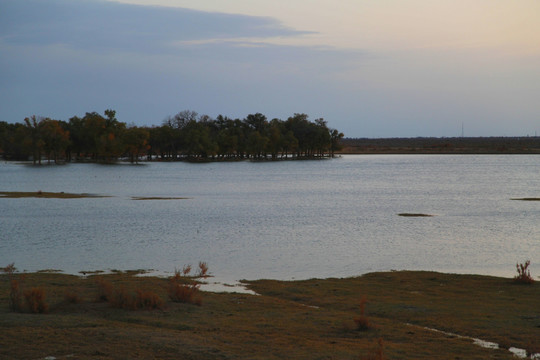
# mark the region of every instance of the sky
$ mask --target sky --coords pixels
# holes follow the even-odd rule
[[[32,115],[64,120],[93,111],[116,110],[118,121],[145,126],[161,125],[165,118],[184,110],[191,110],[214,117],[220,114],[241,119],[258,111],[271,118],[286,119],[296,113],[305,113],[313,120],[321,117],[348,137],[379,137],[531,136],[540,135],[540,0],[226,0],[0,0],[0,121],[19,122]]]

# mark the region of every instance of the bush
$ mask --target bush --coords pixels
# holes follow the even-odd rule
[[[30,312],[35,313],[46,313],[48,310],[48,305],[45,299],[45,291],[41,288],[33,288],[24,292],[24,296]]]
[[[525,263],[521,264],[516,264],[516,268],[518,273],[519,274],[514,277],[514,281],[518,283],[529,284],[533,284],[534,280],[532,277],[528,268],[530,264],[530,260],[527,260]]]
[[[156,294],[150,291],[136,290],[136,294],[134,304],[134,309],[145,309],[149,310],[156,309],[162,309],[164,304],[162,299]]]
[[[200,284],[196,282],[193,278],[189,276],[191,269],[191,265],[186,265],[181,271],[176,269],[174,275],[170,278],[168,292],[169,297],[172,301],[177,302],[194,304],[199,306],[202,305],[202,299],[199,293]],[[199,271],[195,278],[200,277],[208,277],[208,267],[206,263],[200,261],[199,266]]]
[[[202,305],[202,300],[198,293],[198,285],[194,284],[186,284],[178,283],[173,280],[171,280],[169,287],[169,296],[171,300],[175,302],[195,304],[196,305]]]
[[[134,301],[133,296],[129,294],[125,288],[121,287],[114,290],[111,296],[109,296],[108,301],[111,307],[123,309],[134,309]]]

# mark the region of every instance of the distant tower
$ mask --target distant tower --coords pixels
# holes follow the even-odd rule
[[[464,124],[462,121],[461,135],[462,139],[464,136]]]

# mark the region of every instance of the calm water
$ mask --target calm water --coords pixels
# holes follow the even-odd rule
[[[142,166],[81,164],[36,167],[10,163],[0,163],[0,191],[57,191],[111,195],[107,198],[65,199],[0,199],[0,267],[12,262],[21,270],[60,269],[69,273],[101,269],[152,269],[168,272],[189,263],[207,262],[217,280],[229,282],[239,279],[272,278],[280,279],[351,276],[373,271],[396,269],[428,270],[508,276],[515,275],[515,264],[530,258],[533,276],[540,276],[540,202],[514,201],[510,198],[540,197],[540,156],[388,156],[345,156],[335,160],[263,163],[246,162],[198,164],[178,163],[150,163]],[[185,200],[132,200],[133,196],[189,197]],[[435,214],[429,218],[405,218],[396,215],[405,212]]]

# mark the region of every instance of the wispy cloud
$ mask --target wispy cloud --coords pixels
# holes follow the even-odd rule
[[[4,42],[13,45],[60,45],[94,51],[108,51],[112,50],[147,53],[164,53],[179,50],[178,44],[202,43],[222,40],[241,39],[244,44],[251,42],[257,43],[264,39],[269,39],[293,37],[309,34],[309,32],[287,28],[275,19],[267,17],[258,17],[197,11],[180,8],[132,5],[111,2],[82,0],[1,0],[0,25],[0,35]]]

